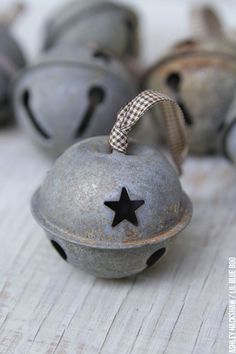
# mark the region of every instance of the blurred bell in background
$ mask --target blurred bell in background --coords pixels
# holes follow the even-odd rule
[[[24,5],[16,3],[4,10],[0,15],[0,126],[9,125],[7,124],[12,123],[14,115],[11,108],[10,99],[10,95],[9,88],[12,81],[17,74],[20,69],[25,65],[25,58],[20,46],[14,38],[11,33],[11,27],[20,15],[24,10]]]
[[[165,92],[164,85],[153,85],[148,79],[144,84],[141,79],[175,44],[187,38],[196,36],[192,15],[193,9],[204,5],[203,1],[182,1],[180,5],[177,1],[167,2],[159,2],[135,0],[106,1],[100,0],[65,1],[61,0],[44,1],[29,0],[23,2],[24,12],[10,27],[11,34],[28,59],[28,65],[24,70],[20,70],[23,65],[23,60],[6,91],[11,92],[16,120],[23,126],[24,132],[29,133],[33,141],[56,157],[74,142],[88,136],[107,134],[115,119],[118,108],[126,103],[140,90],[142,85]],[[233,0],[223,2],[211,0],[207,6],[217,11],[223,24],[224,32],[233,44],[234,41],[234,23]],[[155,143],[159,142],[159,128],[154,120],[150,118],[142,121],[134,133],[135,137],[149,140]],[[0,10],[4,14],[8,8],[15,5],[15,1],[2,0]],[[227,141],[224,145],[225,154],[233,155],[235,144]],[[226,120],[232,121],[233,109],[229,103],[223,113],[232,116]],[[181,100],[180,93],[166,90],[175,100]],[[158,15],[158,22],[154,16],[150,16],[149,6],[153,7]],[[99,120],[102,116],[101,124],[93,125],[93,119]],[[88,124],[82,132],[84,117]],[[233,135],[233,130],[226,131],[229,137]],[[98,74],[102,69],[103,77],[98,79]],[[107,92],[111,94],[111,101],[107,100]],[[84,93],[79,98],[79,91]],[[231,102],[233,97],[226,97]],[[207,154],[210,149],[203,149]],[[234,84],[229,88],[232,92]],[[202,150],[199,145],[197,150]]]
[[[190,149],[191,153],[202,155],[220,153],[235,162],[236,158],[235,142],[236,138],[236,113],[235,109],[236,91],[236,43],[229,34],[230,32],[225,29],[220,17],[212,5],[197,5],[192,8],[190,19],[193,29],[189,36],[184,40],[178,42],[160,59],[147,71],[144,80],[144,86],[163,92],[172,96],[180,105],[184,114]],[[158,125],[160,121],[158,117],[160,113],[155,110],[154,117]],[[161,130],[161,125],[156,129]]]

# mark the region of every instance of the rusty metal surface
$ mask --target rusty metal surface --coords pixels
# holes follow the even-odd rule
[[[132,142],[127,155],[117,152],[110,153],[107,137],[98,137],[85,140],[75,145],[69,149],[59,158],[32,200],[32,208],[35,218],[45,230],[49,238],[57,242],[63,249],[69,262],[98,276],[107,277],[122,277],[136,273],[146,268],[148,259],[153,253],[162,248],[167,250],[172,239],[176,235],[187,225],[191,218],[192,212],[191,202],[182,190],[178,177],[174,169],[162,154],[155,149]],[[118,200],[123,186],[127,189],[131,199],[143,200],[144,204],[136,211],[138,227],[126,220],[122,221],[119,225],[112,227],[114,212],[103,204],[107,200]]]
[[[218,153],[222,151],[220,144],[222,140],[222,133],[225,122],[236,92],[236,53],[235,48],[225,43],[211,42],[199,42],[195,40],[188,40],[174,46],[173,50],[148,70],[143,81],[146,88],[150,88],[161,91],[171,96],[177,100],[188,114],[185,115],[186,119],[186,126],[190,150],[190,152],[198,154]],[[179,81],[176,93],[171,86],[168,81],[171,75],[175,75]],[[154,113],[159,125],[159,113],[156,109]]]

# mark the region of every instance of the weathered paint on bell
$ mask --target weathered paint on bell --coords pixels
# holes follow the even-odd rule
[[[136,15],[132,10],[125,6],[102,0],[84,0],[71,2],[61,9],[48,23],[45,44],[45,48],[49,48],[60,43],[70,43],[74,45],[81,44],[91,44],[96,43],[102,47],[111,51],[119,56],[136,56],[138,53],[138,20]]]
[[[167,94],[176,100],[184,111],[190,151],[197,154],[212,153],[219,151],[219,141],[221,137],[221,131],[224,125],[225,120],[236,92],[236,53],[231,46],[225,42],[207,41],[200,41],[192,39],[180,43],[173,47],[169,54],[152,67],[148,72],[144,80],[144,87],[154,89]],[[158,108],[154,112],[155,117],[158,121]]]
[[[10,106],[10,101],[9,86],[12,80],[15,76],[18,71],[25,65],[25,59],[21,49],[13,37],[10,33],[10,30],[7,24],[3,24],[0,17],[0,125],[5,125],[6,123],[10,123],[13,119],[13,115]]]
[[[116,111],[136,94],[137,86],[136,81],[123,64],[108,53],[96,47],[81,47],[61,46],[45,52],[37,64],[25,69],[17,79],[14,86],[14,108],[16,116],[23,127],[37,144],[48,152],[58,155],[75,142],[82,138],[93,136],[108,134],[112,127],[116,118]]]
[[[149,69],[144,79],[144,86],[148,88],[159,90],[172,96],[179,104],[184,112],[189,143],[191,153],[201,154],[221,152],[225,150],[223,141],[227,140],[223,138],[226,127],[226,121],[235,98],[236,86],[236,46],[225,31],[222,23],[214,8],[208,5],[198,5],[193,8],[191,15],[191,25],[193,29],[193,37],[178,43],[171,48],[167,55]],[[158,111],[156,108],[155,115],[155,119],[158,123]]]
[[[182,189],[175,170],[163,155],[154,148],[146,146],[133,142],[129,145],[128,154],[124,154],[116,151],[111,152],[108,143],[108,137],[94,137],[80,142],[70,148],[58,158],[42,185],[35,194],[32,200],[32,208],[33,214],[37,221],[44,229],[50,241],[64,259],[76,266],[99,277],[118,278],[129,276],[142,271],[164,255],[177,234],[184,229],[190,220],[192,212],[191,202]],[[122,216],[124,212],[129,214],[125,220]],[[126,205],[122,204],[122,198],[126,200]],[[134,208],[129,210],[127,203]],[[115,220],[120,222],[114,227]]]

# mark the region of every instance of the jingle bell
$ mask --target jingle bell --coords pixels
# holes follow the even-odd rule
[[[95,137],[81,141],[70,148],[58,158],[42,185],[36,192],[32,199],[32,211],[35,218],[45,231],[51,243],[63,258],[74,265],[98,277],[117,278],[125,277],[140,272],[153,264],[166,253],[175,236],[184,229],[191,219],[192,209],[191,202],[182,189],[175,169],[157,149],[134,142],[127,143],[128,133],[143,114],[153,105],[157,102],[161,106],[167,129],[171,151],[178,170],[186,154],[186,144],[182,114],[180,108],[166,96],[153,91],[145,91],[140,94],[119,112],[117,121],[111,132],[109,142],[107,137]]]
[[[100,0],[84,0],[80,1],[75,1],[67,5],[58,12],[48,23],[44,48],[49,48],[61,43],[69,43],[74,45],[79,44],[88,44],[95,43],[103,48],[111,51],[119,56],[136,56],[138,53],[138,20],[136,15],[132,10],[125,6],[119,5],[108,1]]]
[[[144,79],[144,87],[158,90],[167,94],[174,98],[183,110],[186,126],[190,152],[198,154],[214,153],[222,151],[221,141],[227,115],[234,100],[236,89],[236,48],[227,38],[222,36],[222,31],[217,31],[217,21],[211,21],[215,25],[211,27],[209,23],[206,38],[201,35],[179,43],[172,48],[169,53],[148,70]],[[158,122],[158,112],[156,108],[154,114]],[[215,28],[215,32],[211,28]],[[212,33],[216,33],[214,37]]]
[[[11,111],[10,105],[9,90],[9,86],[12,80],[15,76],[18,71],[25,65],[25,61],[24,56],[19,46],[15,40],[11,35],[9,27],[20,11],[22,9],[18,6],[16,6],[7,14],[1,16],[0,19],[0,125],[5,125],[6,123],[10,123],[13,119],[13,115]]]
[[[118,108],[126,103],[136,93],[137,87],[136,81],[123,64],[108,53],[95,47],[78,47],[74,48],[63,46],[54,48],[44,54],[39,63],[24,70],[15,81],[13,97],[15,114],[21,124],[28,132],[36,143],[49,152],[58,155],[71,145],[80,139],[92,136],[108,134],[114,124],[115,114]]]

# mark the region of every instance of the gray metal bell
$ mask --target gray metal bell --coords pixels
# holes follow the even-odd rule
[[[68,4],[64,7],[49,21],[46,32],[45,48],[49,48],[61,43],[70,43],[74,45],[81,44],[87,44],[96,43],[100,46],[111,51],[119,56],[136,56],[138,53],[138,20],[136,15],[132,10],[125,6],[102,0],[80,0]]]
[[[181,107],[184,113],[189,144],[190,152],[198,154],[214,153],[222,150],[221,142],[227,115],[234,100],[236,89],[236,48],[223,34],[221,27],[218,28],[216,19],[208,14],[202,17],[203,22],[209,20],[210,22],[201,27],[207,32],[205,38],[200,34],[191,39],[179,43],[173,47],[167,55],[156,63],[153,67],[149,69],[144,80],[144,87],[159,90],[169,95],[177,101]],[[157,109],[154,113],[158,122],[158,112]]]
[[[17,79],[14,86],[14,106],[15,114],[21,124],[28,132],[36,143],[48,151],[58,155],[75,142],[82,138],[93,136],[108,134],[114,123],[115,113],[119,107],[125,104],[137,91],[137,84],[134,78],[122,63],[106,52],[96,47],[88,47],[82,46],[74,48],[67,46],[60,46],[46,52],[38,63],[24,70]]]
[[[13,115],[11,111],[10,105],[9,90],[9,86],[12,80],[15,76],[18,71],[25,65],[25,61],[24,56],[19,46],[15,40],[11,35],[9,27],[18,14],[21,9],[19,6],[16,6],[7,14],[0,16],[0,125],[5,125],[6,123],[10,123],[13,119]]]
[[[186,153],[186,144],[182,114],[178,106],[167,97],[153,91],[145,91],[140,94],[119,112],[116,123],[113,128],[108,143],[108,137],[95,137],[81,141],[70,148],[62,155],[57,160],[41,186],[32,197],[32,211],[35,218],[45,231],[53,246],[64,259],[76,266],[99,277],[116,278],[126,277],[139,272],[152,265],[164,255],[177,234],[184,229],[191,219],[192,209],[191,202],[182,189],[175,169],[157,149],[143,145],[133,141],[128,144],[127,140],[129,132],[137,121],[153,104],[158,103],[163,109],[171,151],[178,170]]]

